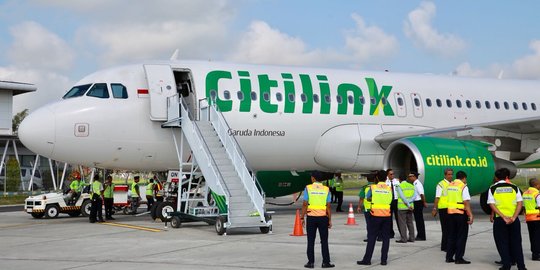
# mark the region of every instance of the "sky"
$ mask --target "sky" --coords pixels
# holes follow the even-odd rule
[[[14,98],[14,114],[26,108],[33,110],[49,102],[57,100],[81,78],[103,68],[152,60],[167,60],[177,48],[180,59],[221,61],[258,64],[271,64],[366,70],[387,70],[396,72],[441,74],[445,75],[510,79],[540,79],[540,21],[538,17],[540,1],[526,0],[517,2],[484,0],[425,1],[295,0],[207,0],[203,1],[173,0],[68,0],[0,0],[0,80],[27,82],[35,84],[38,89],[35,93],[19,95]]]

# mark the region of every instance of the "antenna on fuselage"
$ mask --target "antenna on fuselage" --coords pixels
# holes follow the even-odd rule
[[[176,49],[170,58],[170,60],[175,61],[173,60],[178,60],[179,49]]]

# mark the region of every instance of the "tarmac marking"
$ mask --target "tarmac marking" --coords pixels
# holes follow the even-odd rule
[[[121,227],[127,228],[140,230],[152,232],[160,232],[163,230],[152,228],[139,226],[131,225],[119,223],[107,222],[99,223],[99,224],[106,225]]]

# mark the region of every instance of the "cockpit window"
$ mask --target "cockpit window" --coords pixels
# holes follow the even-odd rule
[[[92,84],[85,84],[87,85],[83,85],[75,86],[66,93],[63,97],[63,99],[65,99],[75,97],[83,96],[91,85]]]
[[[109,95],[107,85],[104,83],[97,83],[92,86],[92,88],[88,91],[87,96],[88,96],[100,98],[109,98]]]
[[[124,85],[116,83],[112,83],[111,86],[113,97],[119,99],[127,99],[128,97],[128,95],[126,87]]]

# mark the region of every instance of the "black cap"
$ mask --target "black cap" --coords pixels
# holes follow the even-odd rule
[[[311,174],[312,177],[316,179],[316,181],[322,181],[322,179],[323,177],[321,172],[319,171],[313,171]]]

